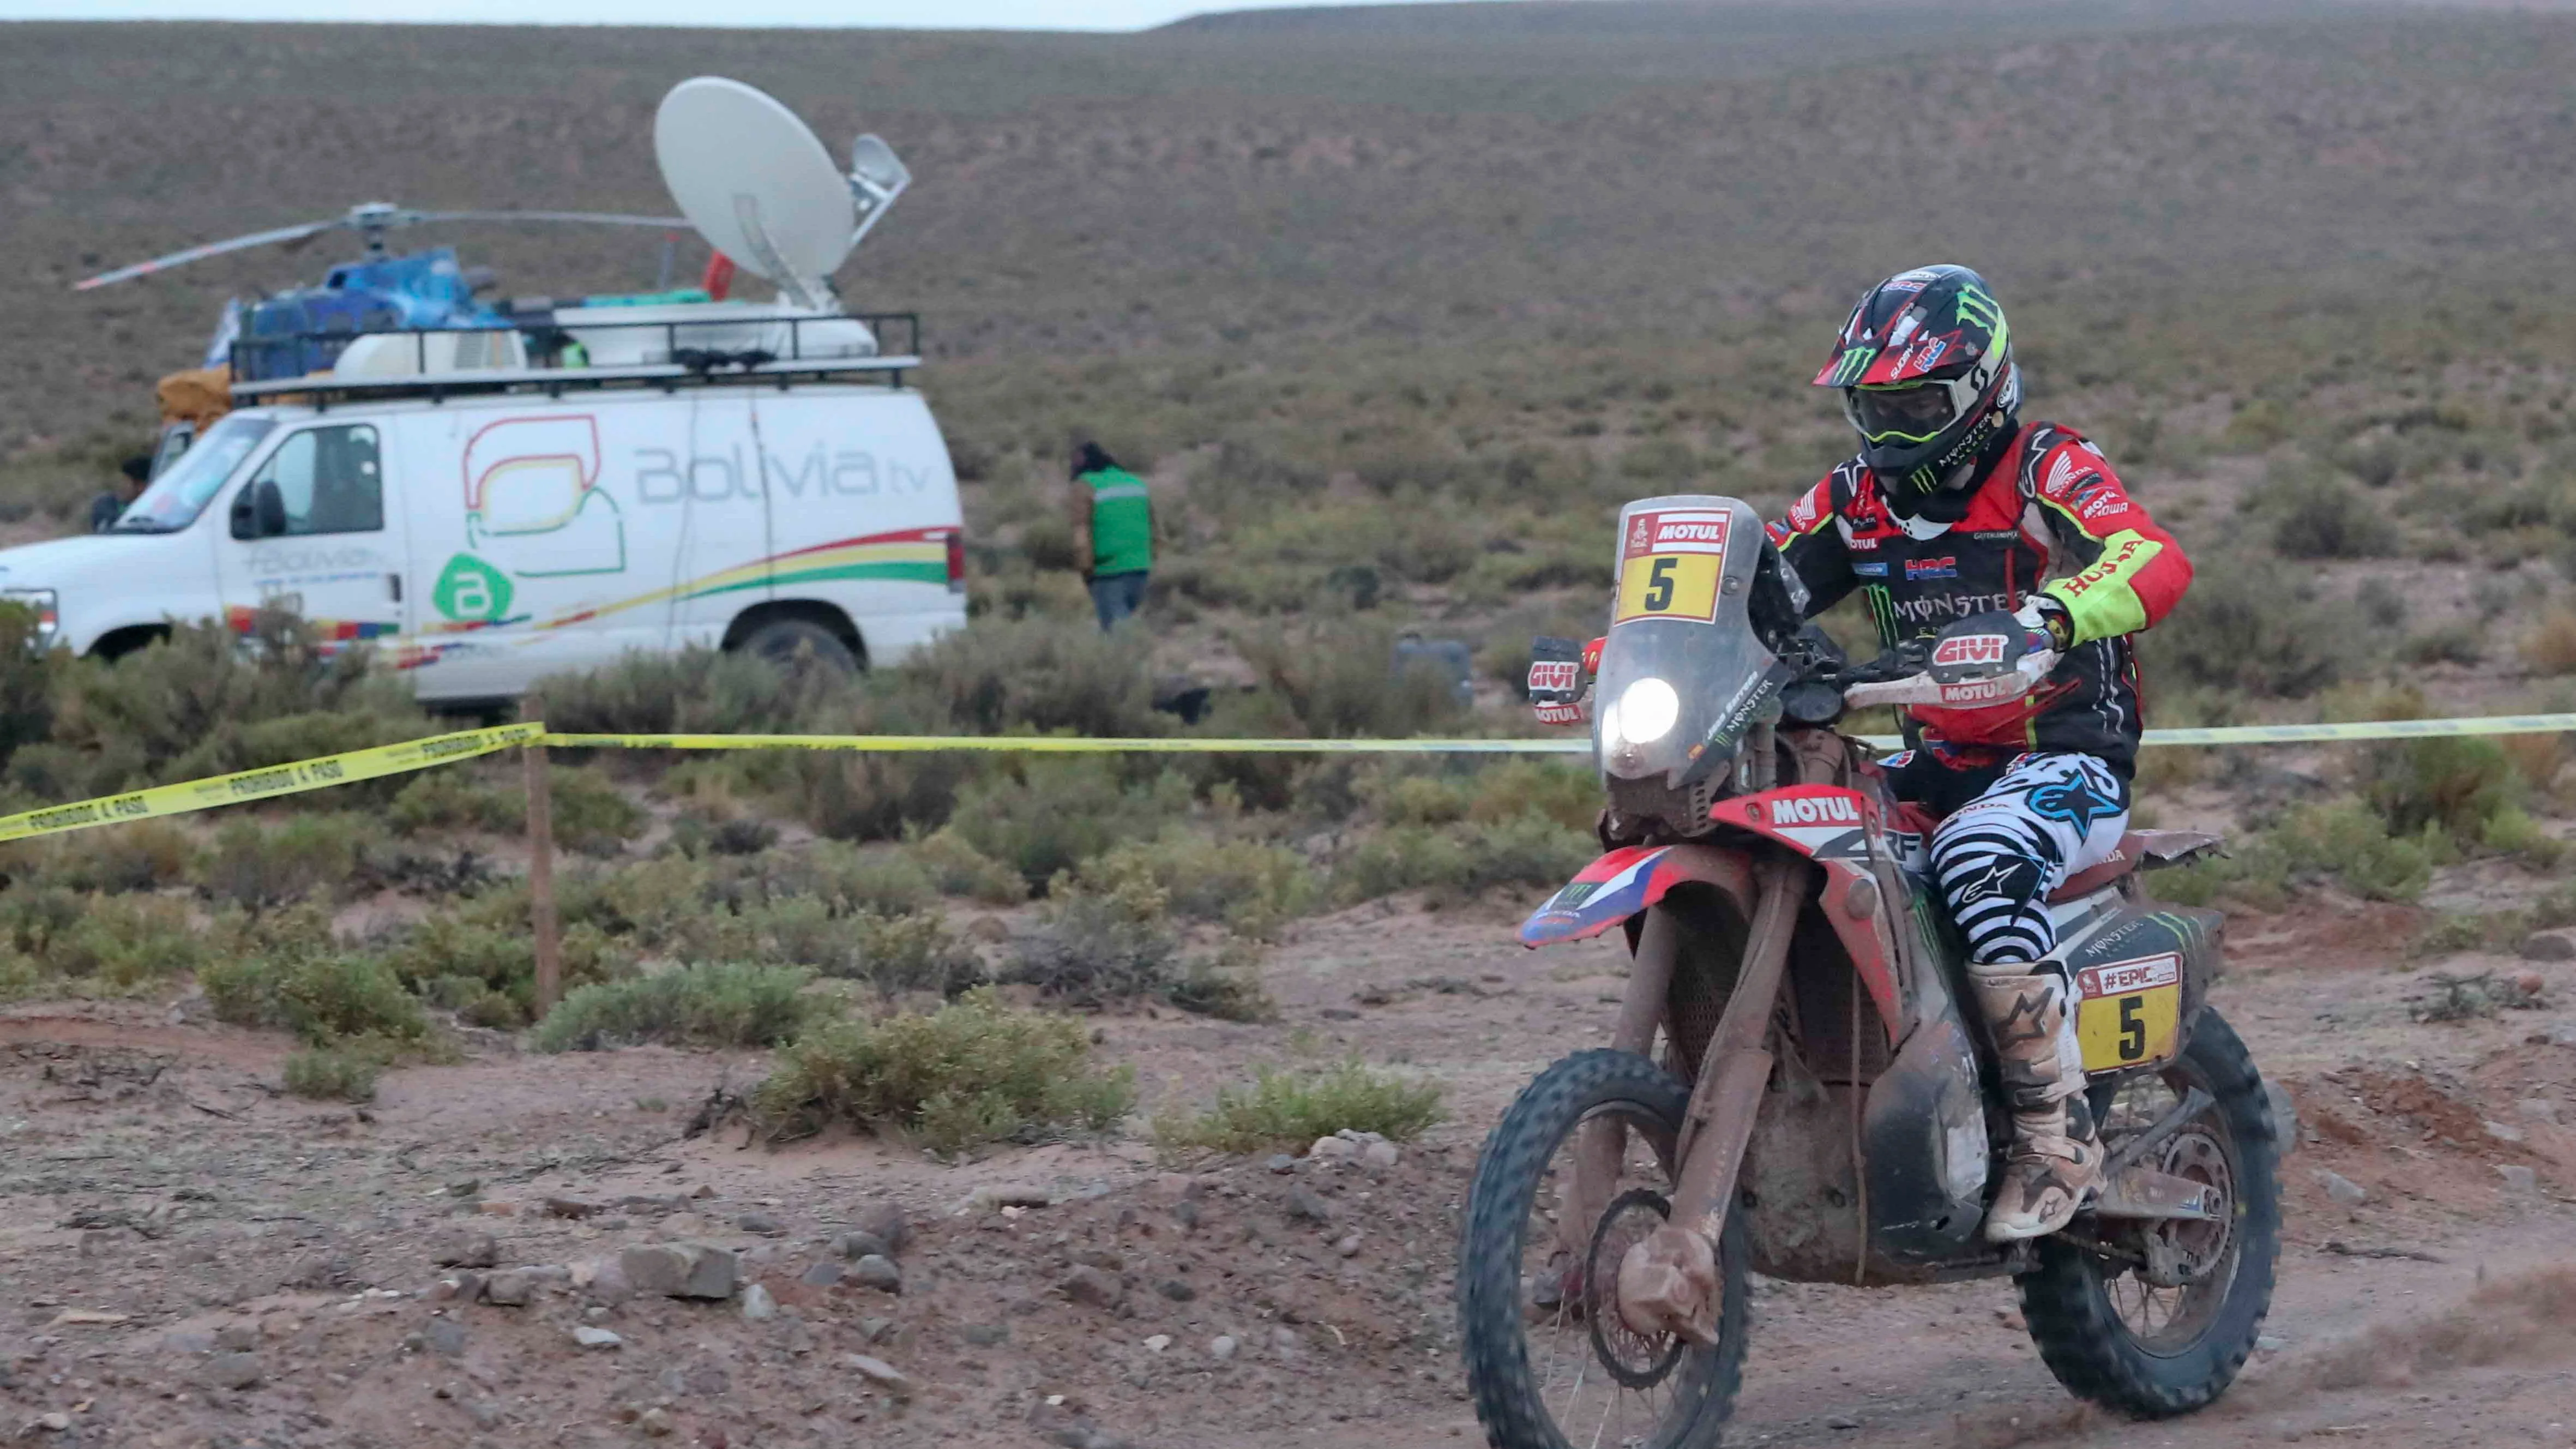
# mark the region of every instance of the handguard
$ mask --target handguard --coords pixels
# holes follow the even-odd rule
[[[1980,674],[1979,666],[1960,661],[1945,665],[1936,658],[1934,668],[1902,679],[1850,686],[1844,693],[1846,707],[1856,709],[1877,706],[1923,706],[1960,709],[1987,706],[2022,698],[2036,689],[2051,674],[2062,656],[2052,649],[2027,652],[2007,666],[1998,662]]]
[[[1591,720],[1591,686],[1598,669],[1604,640],[1596,639],[1587,644],[1569,639],[1542,636],[1534,638],[1526,692],[1538,721],[1553,726],[1583,726]]]

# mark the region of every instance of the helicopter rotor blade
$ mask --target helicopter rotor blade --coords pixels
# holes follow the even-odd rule
[[[615,214],[539,211],[453,211],[449,212],[404,212],[396,214],[395,224],[405,225],[451,221],[576,223],[686,229],[691,225],[683,218]]]
[[[75,283],[73,290],[85,291],[222,254],[269,244],[303,241],[323,232],[349,226],[348,218],[340,217],[256,233],[193,247],[125,267]]]

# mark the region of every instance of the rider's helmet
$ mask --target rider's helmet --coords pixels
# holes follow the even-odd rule
[[[1863,296],[1838,338],[1834,354],[1813,382],[1841,391],[1847,416],[1861,438],[1861,457],[1900,510],[1972,481],[1971,461],[2013,422],[2021,392],[2004,313],[1984,279],[1966,267],[1944,264],[1907,270],[1878,283]]]

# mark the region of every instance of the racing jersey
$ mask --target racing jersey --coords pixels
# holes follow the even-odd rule
[[[2132,770],[2141,727],[2139,678],[2130,636],[2164,618],[2192,580],[2192,566],[2177,543],[2127,494],[2098,448],[2072,430],[2038,422],[2024,426],[1992,459],[1955,522],[1899,517],[1886,505],[1873,475],[1857,458],[1837,466],[1768,531],[1808,595],[1809,618],[1858,590],[1864,595],[1884,647],[1936,634],[1948,624],[1985,611],[2013,611],[2042,590],[2064,605],[2073,630],[2065,657],[2041,688],[2020,700],[1972,709],[1913,708],[1909,732],[1936,751],[1989,761],[1999,752],[2070,751],[2099,756],[2125,776]]]

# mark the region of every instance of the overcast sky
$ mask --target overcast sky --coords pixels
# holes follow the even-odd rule
[[[0,19],[156,19],[553,24],[677,25],[1132,30],[1211,10],[1266,8],[1238,0],[937,0],[726,0],[720,5],[701,0],[0,0]],[[1350,3],[1354,0],[1294,0],[1299,4]]]

